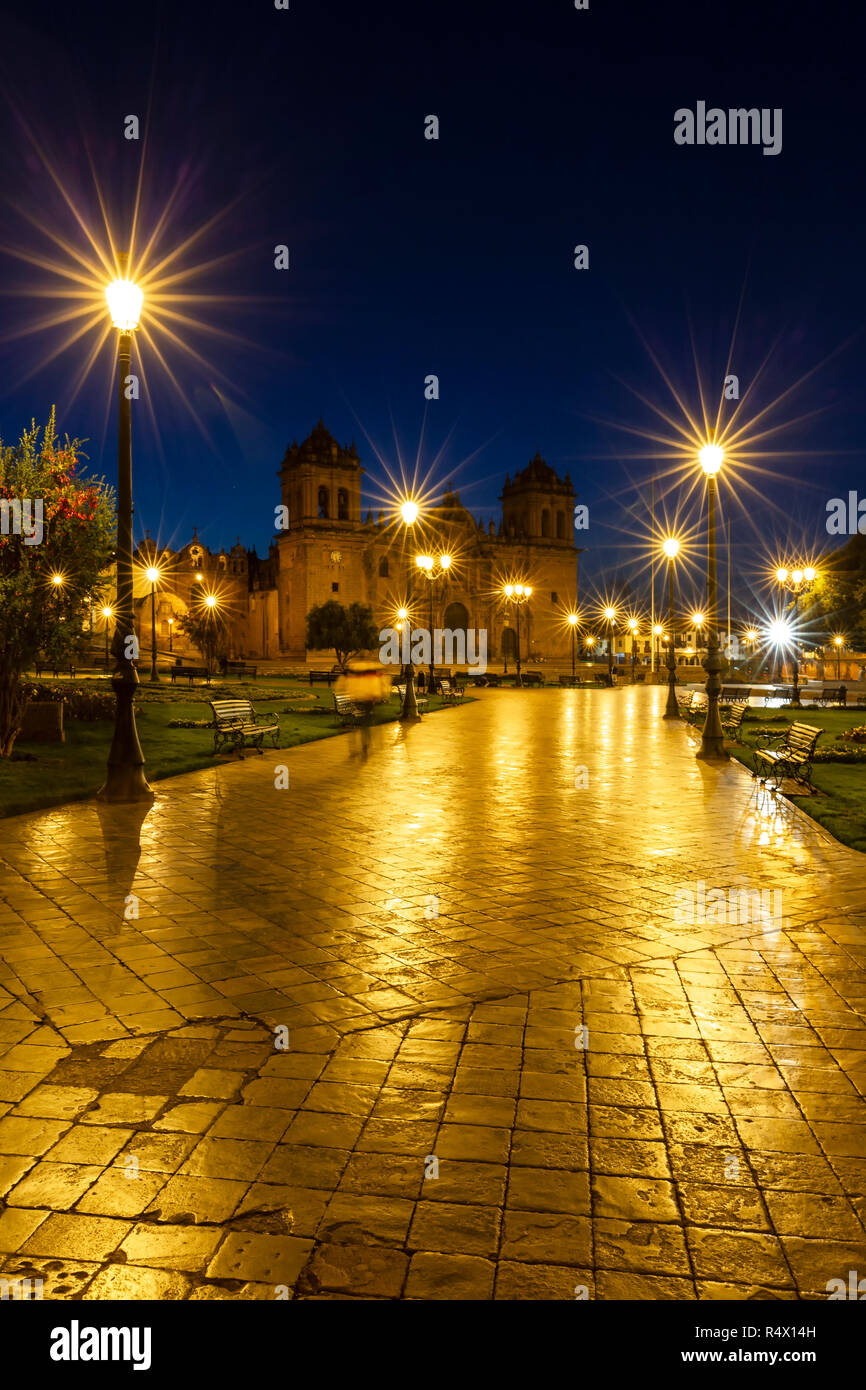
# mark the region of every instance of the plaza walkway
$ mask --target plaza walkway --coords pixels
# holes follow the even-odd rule
[[[164,781],[148,812],[77,804],[0,822],[0,1279],[42,1279],[45,1298],[826,1298],[829,1279],[866,1278],[866,875],[863,861],[786,802],[762,792],[740,765],[702,766],[687,729],[660,721],[664,689],[481,691],[474,704],[375,730],[366,760],[355,734]]]

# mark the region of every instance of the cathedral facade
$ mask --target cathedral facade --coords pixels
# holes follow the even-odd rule
[[[518,614],[502,593],[504,585],[519,583],[532,586],[531,598],[519,607],[521,659],[563,659],[570,654],[570,631],[564,618],[575,602],[578,552],[574,540],[574,493],[569,476],[562,478],[538,455],[502,485],[500,522],[475,520],[455,492],[446,491],[437,504],[423,507],[414,526],[404,525],[395,506],[374,515],[362,507],[363,466],[354,444],[340,446],[321,421],[305,440],[288,446],[279,471],[280,499],[278,532],[264,560],[238,543],[230,552],[211,553],[197,538],[169,557],[157,607],[157,644],[162,653],[169,647],[169,633],[203,590],[219,593],[231,657],[304,661],[306,614],[314,607],[334,599],[345,606],[357,601],[370,607],[380,628],[396,627],[401,606],[410,608],[413,628],[486,631],[488,659],[514,659]],[[451,567],[431,584],[414,563],[418,554],[451,555]],[[149,602],[139,602],[144,641],[149,641]],[[171,648],[184,654],[189,644],[176,635]]]

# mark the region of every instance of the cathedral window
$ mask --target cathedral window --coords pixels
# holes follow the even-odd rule
[[[551,522],[549,509],[542,509],[541,518],[541,531],[542,537],[550,537],[551,533]]]
[[[346,521],[349,520],[349,500],[347,490],[342,488],[338,490],[338,520]]]
[[[379,577],[387,578],[389,574],[389,562],[387,556],[383,556],[379,562],[378,571]]]
[[[556,539],[565,539],[566,535],[565,526],[565,513],[559,509],[556,514]]]
[[[319,519],[329,519],[329,493],[327,487],[322,486],[318,490],[318,515]]]

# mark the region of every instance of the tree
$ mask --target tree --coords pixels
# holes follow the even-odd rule
[[[21,727],[25,698],[21,677],[41,653],[58,660],[69,656],[81,640],[86,598],[100,587],[103,571],[113,560],[116,541],[116,518],[113,492],[102,479],[86,478],[80,469],[81,440],[58,439],[53,407],[44,430],[33,421],[15,445],[5,445],[0,437],[0,757],[9,757]]]
[[[228,630],[226,621],[218,609],[205,606],[200,613],[190,612],[178,620],[178,628],[187,635],[202,657],[208,673],[212,675],[219,657],[225,654],[227,647]]]
[[[369,606],[356,602],[346,608],[335,600],[331,600],[310,610],[306,619],[306,634],[305,645],[307,649],[334,649],[339,666],[344,670],[350,658],[362,652],[379,648],[379,630],[375,622],[373,612]]]

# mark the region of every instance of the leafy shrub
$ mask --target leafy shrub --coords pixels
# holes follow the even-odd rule
[[[114,693],[110,690],[79,687],[71,685],[33,683],[24,687],[27,701],[65,701],[65,718],[91,722],[103,720],[110,721],[114,719],[116,704]],[[136,704],[136,717],[143,715],[144,711]]]
[[[866,742],[866,725],[854,727],[845,731],[841,734],[841,739],[850,740],[856,742]]]

